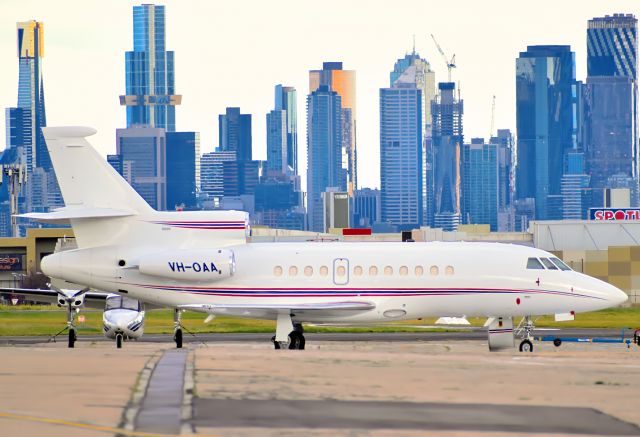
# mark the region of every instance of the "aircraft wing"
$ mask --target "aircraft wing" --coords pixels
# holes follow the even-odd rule
[[[34,301],[50,303],[58,303],[59,292],[55,290],[45,289],[10,288],[0,288],[0,294],[8,294],[19,295]],[[84,305],[93,308],[103,308],[105,299],[110,295],[109,293],[93,291],[88,291],[83,293],[84,299]],[[79,290],[68,290],[64,294],[66,295],[74,291],[76,292]]]
[[[310,303],[301,303],[289,304],[285,303],[271,304],[194,304],[182,305],[178,307],[180,309],[205,313],[213,315],[232,315],[249,317],[253,315],[258,316],[272,315],[274,316],[283,311],[287,311],[297,314],[305,312],[312,312],[317,315],[334,315],[338,313],[350,312],[367,311],[374,309],[375,305],[370,302],[340,301],[338,302]]]

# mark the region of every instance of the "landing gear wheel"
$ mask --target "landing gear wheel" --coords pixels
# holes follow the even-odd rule
[[[276,350],[280,350],[281,349],[280,342],[278,342],[274,339],[277,337],[273,336],[271,339],[271,341],[274,345],[274,349]]]
[[[294,331],[289,334],[289,340],[290,338],[288,350],[289,349],[296,350],[304,350],[305,345],[305,341],[304,336],[301,332],[298,331]]]
[[[533,345],[531,341],[527,339],[526,339],[522,341],[519,346],[519,351],[522,352],[533,352]]]
[[[123,336],[122,334],[117,334],[116,337],[116,346],[118,349],[122,348]]]
[[[76,339],[77,339],[76,334],[74,329],[69,329],[68,336],[68,348],[74,348],[75,343]]]
[[[553,340],[553,343],[555,347],[560,347],[562,343],[562,340],[559,338],[557,338]]]
[[[181,349],[182,347],[183,340],[183,336],[182,329],[179,328],[175,330],[174,339],[176,344],[176,348]]]

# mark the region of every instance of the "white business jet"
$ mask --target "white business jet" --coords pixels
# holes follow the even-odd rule
[[[160,305],[174,308],[175,340],[178,347],[182,346],[180,315],[183,310],[199,311],[213,316],[222,314],[250,318],[272,319],[276,321],[274,348],[304,349],[303,323],[366,323],[442,316],[460,318],[467,316],[487,317],[488,342],[490,351],[514,347],[514,317],[523,317],[521,351],[531,351],[532,316],[554,314],[561,318],[571,318],[576,313],[612,307],[625,302],[628,295],[610,284],[574,271],[550,253],[530,247],[492,243],[389,243],[385,242],[321,243],[246,243],[249,232],[248,213],[234,211],[159,212],[152,209],[86,140],[95,130],[83,127],[48,127],[43,131],[66,206],[49,213],[29,213],[23,217],[47,221],[69,221],[73,228],[79,249],[51,254],[42,260],[41,267],[46,275]]]
[[[103,333],[105,337],[115,340],[117,348],[121,348],[124,340],[138,339],[142,336],[145,317],[144,305],[137,300],[129,297],[124,297],[118,294],[92,291],[87,287],[81,290],[73,289],[62,289],[52,286],[48,289],[8,288],[0,288],[0,293],[19,295],[35,301],[56,303],[58,307],[65,308],[67,312],[67,326],[53,338],[67,330],[68,348],[74,348],[77,337],[77,330],[76,317],[82,308],[88,307],[97,308],[104,308],[103,317]]]

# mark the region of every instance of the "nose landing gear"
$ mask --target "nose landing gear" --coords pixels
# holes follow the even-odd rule
[[[535,327],[534,323],[531,319],[531,316],[525,316],[521,321],[516,331],[516,335],[522,336],[522,340],[519,345],[519,352],[533,352],[532,333]]]

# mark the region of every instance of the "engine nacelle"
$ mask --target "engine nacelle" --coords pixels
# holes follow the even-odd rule
[[[235,272],[235,257],[233,251],[226,249],[198,249],[194,250],[184,250],[166,251],[144,256],[140,259],[138,267],[140,272],[144,274],[178,280],[205,282],[220,280],[232,276]]]

